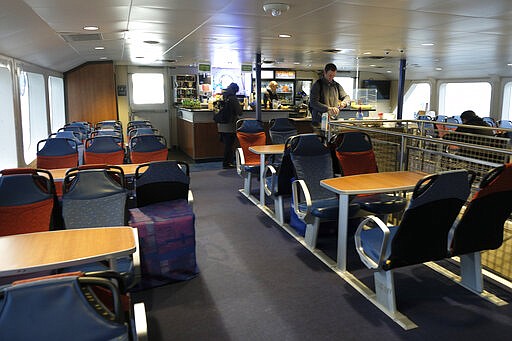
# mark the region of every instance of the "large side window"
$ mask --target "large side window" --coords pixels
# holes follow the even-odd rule
[[[0,122],[2,129],[2,134],[0,134],[0,169],[11,168],[17,167],[17,149],[15,125],[14,112],[13,83],[11,69],[7,63],[3,64],[0,60],[0,101],[1,105]]]
[[[354,78],[350,77],[335,77],[334,80],[340,84],[348,95],[349,95],[351,99],[355,99],[354,90]]]
[[[50,114],[51,130],[54,134],[57,130],[65,125],[65,111],[64,88],[64,83],[62,78],[51,76],[49,76],[48,82],[49,94]]]
[[[22,124],[24,151],[24,159],[26,164],[30,164],[36,157],[38,141],[47,137],[48,133],[45,91],[45,83],[43,75],[30,72],[20,72],[20,97]]]
[[[459,115],[466,110],[473,110],[478,116],[483,117],[490,116],[491,91],[493,86],[488,82],[455,82],[451,83],[444,83],[440,86],[439,93],[439,114],[450,116],[455,116]]]
[[[429,83],[423,82],[425,83],[413,83],[409,88],[405,94],[404,97],[402,113],[402,119],[416,119],[416,113],[420,110],[425,110],[429,103],[431,94],[431,87]]]
[[[507,82],[504,87],[502,113],[500,119],[503,120],[511,120],[512,116],[512,82]]]

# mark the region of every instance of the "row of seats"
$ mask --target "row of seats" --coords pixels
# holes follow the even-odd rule
[[[277,220],[284,224],[284,198],[292,196],[290,225],[296,229],[298,233],[304,236],[308,246],[315,248],[320,222],[331,221],[338,219],[338,200],[335,194],[321,187],[320,180],[334,177],[336,175],[351,175],[378,172],[377,165],[370,136],[362,132],[351,131],[337,134],[328,144],[324,137],[313,134],[298,134],[287,118],[271,125],[269,131],[272,143],[285,143],[283,156],[276,161],[272,159],[265,167],[266,180],[265,189],[266,195],[273,199]],[[260,122],[253,120],[243,120],[237,132],[238,138],[241,146],[237,154],[237,164],[242,170],[241,175],[247,174],[244,179],[244,191],[250,194],[250,175],[259,173],[259,156],[249,151],[251,145],[265,144],[265,134]],[[407,203],[406,199],[400,196],[380,194],[355,197],[351,199],[350,208],[351,215],[360,215],[375,214],[383,216],[402,211]],[[247,159],[252,156],[249,164]]]
[[[0,236],[13,234],[46,231],[54,229],[108,226],[124,226],[127,222],[126,209],[127,211],[128,190],[125,185],[125,176],[122,168],[114,165],[100,165],[96,164],[72,168],[67,171],[62,185],[63,193],[60,204],[57,197],[53,178],[49,170],[24,168],[7,169],[0,171]],[[182,198],[192,201],[188,189],[189,165],[181,161],[161,161],[141,164],[137,167],[134,180],[136,205],[140,207],[157,202]],[[185,174],[181,179],[177,170]]]
[[[429,175],[420,180],[413,191],[410,202],[399,224],[395,226],[389,226],[377,217],[371,216],[361,222],[355,234],[355,247],[362,261],[368,268],[375,270],[374,276],[377,301],[390,312],[395,313],[396,309],[393,269],[456,256],[460,256],[461,264],[461,284],[475,293],[482,293],[483,287],[480,252],[499,248],[503,242],[504,225],[512,212],[512,205],[509,200],[512,194],[512,162],[495,168],[486,174],[480,182],[479,189],[464,208],[469,195],[474,175],[466,170],[447,171]]]
[[[152,127],[150,121],[130,121],[128,127],[128,142],[125,150],[124,136],[121,123],[117,121],[103,121],[97,123],[94,129],[87,122],[74,122],[66,125],[55,134],[51,134],[47,139],[39,141],[37,147],[37,167],[47,169],[76,167],[82,164],[107,164],[142,163],[151,161],[166,160],[168,156],[167,143],[164,137],[158,134],[158,130]]]
[[[128,290],[140,282],[145,283],[141,288],[164,284],[170,281],[188,279],[198,274],[195,259],[194,216],[191,209],[193,198],[189,189],[189,168],[187,163],[179,161],[162,161],[138,165],[135,176],[135,190],[137,207],[130,210],[130,224],[140,232],[136,253],[132,257],[117,260],[116,268],[119,272],[105,271],[109,268],[100,262],[62,269],[60,275],[14,282],[0,289],[0,339],[29,339],[36,338],[53,339],[135,339],[130,304],[120,309],[120,303],[129,300]],[[61,209],[65,224],[64,228],[78,228],[126,225],[126,209],[127,191],[124,185],[124,175],[121,167],[104,165],[85,165],[68,171],[64,180],[62,205],[58,204],[53,180],[50,171],[39,169],[8,169],[0,172],[0,235],[7,235],[49,230],[56,216],[54,211]],[[26,316],[26,306],[37,312],[31,319],[31,328],[22,328],[16,316]],[[63,328],[48,328],[56,317],[60,323],[67,323]],[[84,337],[72,333],[87,333]],[[39,308],[44,309],[45,314],[41,315]],[[132,310],[144,310],[143,306]],[[81,315],[88,310],[87,317]],[[139,271],[139,266],[142,271],[142,280]],[[141,257],[139,258],[139,239]],[[110,300],[103,300],[106,295]]]

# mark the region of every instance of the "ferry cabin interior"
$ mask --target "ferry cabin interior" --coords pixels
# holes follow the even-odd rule
[[[267,212],[239,193],[242,181],[235,171],[220,170],[218,163],[223,151],[209,105],[230,82],[238,82],[245,117],[261,119],[266,125],[271,118],[294,117],[299,134],[312,132],[306,108],[311,83],[320,77],[325,64],[333,63],[338,67],[337,78],[357,105],[370,105],[365,118],[405,119],[404,128],[414,123],[419,136],[410,146],[409,163],[398,161],[374,134],[383,135],[363,126],[354,127],[373,136],[377,158],[393,158],[394,169],[379,166],[379,172],[406,168],[430,173],[464,166],[476,170],[479,181],[488,169],[510,161],[510,123],[512,116],[512,3],[507,0],[344,1],[258,0],[118,0],[114,1],[42,0],[1,0],[0,5],[0,121],[4,131],[0,136],[0,169],[36,166],[37,143],[69,122],[119,120],[124,128],[132,120],[149,120],[165,140],[171,158],[183,159],[191,164],[190,185],[193,192],[199,275],[193,279],[133,293],[135,299],[146,303],[150,340],[183,339],[255,340],[358,339],[442,339],[451,337],[508,339],[512,326],[512,289],[507,286],[512,279],[510,229],[507,223],[504,246],[499,249],[498,264],[485,258],[486,286],[490,285],[500,304],[486,301],[438,278],[430,269],[422,266],[395,272],[399,308],[420,327],[411,329],[398,324],[361,296],[332,262],[336,257],[336,225],[319,234],[317,249],[307,248],[302,240]],[[478,157],[486,151],[481,142],[469,157],[448,153],[448,147],[468,147],[463,142],[429,141],[421,122],[414,121],[422,116],[456,119],[464,110],[474,110],[479,117],[490,117],[505,134],[493,140],[491,159]],[[280,83],[281,109],[260,107],[260,90],[272,79]],[[350,243],[347,266],[370,288],[372,273],[363,268]],[[150,97],[138,97],[151,85]],[[258,185],[253,186],[253,197],[259,197]],[[447,130],[454,128],[443,121],[439,125]],[[395,143],[397,137],[390,134],[388,143]],[[444,260],[442,266],[453,267],[452,262]],[[346,128],[342,123],[333,130]]]

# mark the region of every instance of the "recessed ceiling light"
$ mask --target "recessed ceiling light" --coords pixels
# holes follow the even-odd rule
[[[368,55],[372,54],[372,53],[368,51],[363,53],[364,55]]]
[[[291,35],[287,34],[279,34],[279,37],[282,38],[291,38]]]
[[[371,64],[368,66],[372,67],[376,67],[376,65],[375,64]]]
[[[435,70],[437,71],[441,71],[444,69],[441,67],[436,67]]]
[[[101,57],[98,59],[102,60],[106,60],[109,58],[105,57]]]
[[[423,43],[420,45],[425,46],[434,46],[434,43]]]
[[[300,62],[295,62],[292,64],[296,65],[300,65]]]
[[[99,29],[99,27],[97,26],[84,26],[83,29],[89,31],[94,31]]]
[[[385,71],[388,73],[392,73],[392,71],[390,70]]]
[[[508,63],[507,66],[512,66],[512,63]]]
[[[93,48],[96,50],[103,50],[106,48],[102,46],[98,46]]]

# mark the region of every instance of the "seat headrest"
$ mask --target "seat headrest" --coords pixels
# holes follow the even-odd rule
[[[263,126],[261,122],[257,120],[243,120],[242,124],[237,130],[237,131],[247,133],[256,133],[264,131],[264,130]]]
[[[76,177],[72,182],[68,191],[63,194],[63,198],[78,199],[86,200],[91,199],[100,198],[123,192],[125,192],[125,189],[109,175],[107,171],[103,169],[90,169],[86,170],[83,170],[77,173]]]
[[[16,174],[14,175],[0,176],[0,206],[20,205],[38,202],[52,197],[52,194],[44,191],[41,187],[36,184],[32,174]]]
[[[43,156],[60,156],[72,154],[77,153],[77,149],[74,147],[76,142],[74,139],[62,138],[52,138],[48,139],[39,141],[38,145],[43,142],[44,142],[43,148],[39,150],[37,154]]]
[[[130,141],[130,147],[132,151],[143,152],[147,152],[160,150],[166,148],[166,145],[164,137],[159,135],[139,135],[133,137]]]
[[[297,135],[291,138],[290,143],[291,149],[291,153],[295,155],[310,156],[316,156],[324,154],[330,154],[329,150],[323,143],[321,139],[322,138],[315,134],[304,134],[300,135]]]
[[[88,139],[86,145],[87,146],[86,151],[96,153],[105,153],[117,151],[124,149],[119,145],[120,141],[121,143],[120,138],[112,136],[104,136],[98,135],[98,136]]]
[[[289,118],[276,118],[273,123],[273,124],[269,129],[269,130],[276,131],[284,131],[297,130]]]
[[[469,175],[467,170],[463,169],[459,170],[446,171],[426,176],[418,182],[413,192],[412,198],[410,202],[409,208],[417,207],[434,201],[446,199],[458,199],[464,201],[466,201],[470,193],[471,184]]]
[[[151,162],[148,167],[136,180],[136,186],[144,185],[148,183],[165,182],[180,182],[185,184],[189,184],[190,180],[189,178],[180,167],[176,161],[160,161],[158,162]]]
[[[372,144],[370,136],[368,134],[361,132],[357,132],[347,132],[341,133],[341,140],[337,148],[338,152],[358,152],[367,151],[372,149]]]

